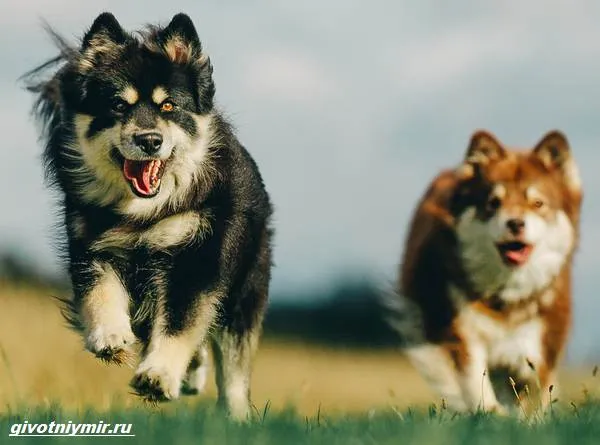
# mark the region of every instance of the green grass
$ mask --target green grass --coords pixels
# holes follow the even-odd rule
[[[275,413],[266,409],[256,414],[256,419],[247,424],[235,424],[224,419],[212,407],[202,406],[192,408],[178,407],[169,411],[146,409],[113,412],[109,415],[87,411],[70,415],[57,408],[21,412],[17,414],[6,414],[0,417],[0,443],[38,444],[43,443],[138,444],[156,445],[199,444],[325,444],[329,445],[378,444],[397,444],[456,445],[460,444],[511,445],[596,444],[600,442],[600,403],[590,402],[577,407],[557,409],[542,422],[530,426],[514,418],[500,418],[486,415],[454,416],[447,412],[409,412],[399,413],[392,411],[333,417],[318,413],[309,418],[300,416],[291,410]],[[53,437],[49,438],[29,437],[8,438],[12,423],[25,421],[32,423],[56,421],[66,423],[70,421],[96,423],[100,421],[116,423],[133,423],[132,432],[137,436],[130,438],[93,437]]]

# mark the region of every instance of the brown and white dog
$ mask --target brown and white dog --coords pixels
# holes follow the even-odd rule
[[[418,205],[407,237],[400,275],[398,293],[389,306],[394,310],[389,320],[402,337],[404,350],[410,360],[449,407],[459,411],[485,410],[506,413],[511,401],[517,402],[516,391],[523,404],[545,408],[554,394],[556,371],[570,329],[572,260],[578,243],[582,188],[577,168],[566,137],[558,131],[547,133],[533,149],[525,151],[509,149],[487,131],[477,131],[472,137],[463,164],[455,170],[442,172],[433,181]]]

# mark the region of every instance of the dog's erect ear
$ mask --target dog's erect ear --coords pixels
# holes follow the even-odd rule
[[[571,153],[570,145],[565,135],[561,131],[553,130],[544,135],[532,151],[532,154],[540,160],[548,170],[560,172],[568,188],[574,191],[580,191],[581,187],[581,181],[578,168]]]
[[[493,161],[499,160],[506,156],[506,151],[494,135],[487,131],[483,130],[477,130],[471,137],[468,149],[460,166],[455,171],[457,178],[461,181],[467,181],[475,178],[479,178],[483,175],[485,167]]]
[[[215,92],[215,86],[212,77],[213,69],[209,58],[202,50],[202,46],[194,25],[190,17],[182,12],[174,16],[169,24],[155,35],[155,39],[151,44],[151,49],[154,51],[158,50],[165,55],[172,62],[176,64],[192,66],[196,74],[196,83],[198,94],[199,113],[209,112],[213,106],[213,99]]]
[[[160,35],[161,43],[167,55],[173,62],[185,64],[201,57],[202,50],[201,43],[194,25],[190,17],[182,12],[174,16],[169,24],[162,31]]]
[[[491,162],[504,158],[506,155],[506,151],[502,145],[493,134],[484,130],[477,130],[472,136],[464,160],[466,163],[473,164],[487,165]]]
[[[90,29],[83,38],[83,49],[87,49],[89,46],[100,45],[104,42],[109,41],[117,44],[121,44],[125,42],[127,38],[127,35],[113,14],[106,12],[99,15],[94,21]]]
[[[190,17],[182,12],[174,16],[168,26],[163,30],[163,34],[167,39],[176,35],[190,43],[200,46],[200,41],[194,25]]]

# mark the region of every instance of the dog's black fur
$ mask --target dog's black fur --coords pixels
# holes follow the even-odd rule
[[[129,315],[133,332],[142,346],[142,359],[152,352],[156,334],[162,339],[186,335],[192,325],[206,323],[211,326],[198,328],[213,346],[220,400],[237,416],[248,414],[244,402],[232,400],[237,372],[248,386],[251,359],[255,349],[267,303],[271,264],[271,204],[256,164],[236,137],[230,124],[215,108],[213,102],[215,91],[210,60],[205,56],[191,19],[185,14],[175,15],[167,27],[151,27],[137,35],[125,32],[111,13],[103,13],[96,19],[78,47],[71,46],[53,32],[61,55],[27,74],[30,90],[37,94],[36,112],[44,126],[45,158],[48,176],[61,192],[68,241],[67,252],[73,295],[69,317],[72,323],[88,334],[93,327],[88,325],[84,315],[91,294],[105,282],[106,273],[114,273],[128,294]],[[158,190],[158,197],[140,197],[127,188],[116,190],[114,185],[82,155],[84,143],[100,144],[100,136],[132,122],[139,128],[156,130],[159,120],[195,142],[208,137],[195,118],[210,117],[210,139],[207,143],[207,152],[188,183],[174,179],[169,190]],[[175,398],[178,391],[168,391],[160,370],[139,368],[132,383],[138,393],[152,400]],[[160,241],[155,228],[169,218],[191,214],[198,227],[183,226],[193,234],[181,240],[177,231],[168,234],[175,242]],[[105,360],[118,362],[129,356],[127,341],[105,341],[96,346],[88,344],[88,349]],[[157,85],[164,86],[177,106],[173,112],[162,115],[150,98]],[[117,148],[111,148],[109,160],[101,159],[103,169],[122,168],[124,158]],[[185,350],[189,373],[199,366],[197,351],[206,340],[199,338],[196,350]],[[128,86],[133,86],[139,99],[133,104],[124,103],[119,94]],[[82,115],[91,117],[84,137],[77,133],[77,119]],[[176,166],[167,160],[165,177],[177,174]],[[39,75],[53,67],[58,67],[49,79],[39,80]],[[175,145],[173,157],[195,148]],[[178,200],[168,201],[160,193],[178,193]],[[127,205],[136,201],[143,212]],[[103,196],[96,193],[98,187],[106,187]],[[154,206],[151,200],[164,199]]]

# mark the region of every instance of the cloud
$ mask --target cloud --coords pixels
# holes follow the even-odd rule
[[[387,54],[383,56],[394,63],[393,75],[398,86],[410,85],[412,91],[418,94],[424,92],[433,93],[455,83],[462,78],[475,76],[482,71],[498,68],[507,63],[519,63],[527,55],[530,50],[525,44],[518,44],[525,41],[521,32],[513,32],[507,35],[503,29],[478,27],[472,28],[460,28],[438,33],[433,37],[409,43],[399,49],[395,49],[393,54]]]
[[[308,55],[289,48],[278,48],[270,51],[258,50],[248,56],[244,57],[243,63],[242,78],[243,86],[254,99],[274,99],[287,105],[299,105],[310,106],[316,101],[320,102],[329,100],[332,94],[336,93],[336,87],[331,77],[317,62]]]

